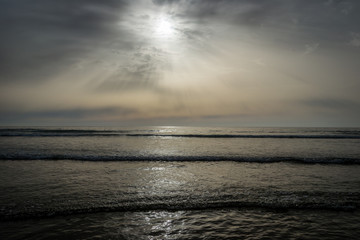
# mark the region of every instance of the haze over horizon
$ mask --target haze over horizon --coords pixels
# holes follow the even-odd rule
[[[1,5],[0,12],[0,125],[117,126],[140,125],[248,126],[289,126],[360,127],[360,14],[360,1],[350,0],[316,0],[312,1],[292,0],[122,0],[61,0],[0,0]]]

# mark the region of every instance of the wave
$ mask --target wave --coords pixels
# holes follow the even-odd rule
[[[152,155],[148,156],[140,155],[127,155],[123,156],[111,155],[81,155],[59,154],[16,154],[18,153],[10,154],[0,154],[0,160],[62,160],[85,161],[184,161],[182,162],[191,161],[225,161],[263,163],[271,163],[286,162],[306,164],[360,164],[360,158],[345,158],[323,157],[312,158],[310,157],[284,157],[280,156],[268,157],[255,157],[233,156],[166,156]]]
[[[64,136],[75,137],[80,136],[78,137],[84,136],[88,137],[95,136],[118,136],[130,132],[126,130],[119,130],[115,131],[111,130],[94,130],[88,129],[84,130],[80,129],[43,129],[25,128],[22,129],[0,129],[0,136],[3,137],[54,137],[58,136],[60,137]]]
[[[170,138],[265,138],[288,139],[360,139],[360,133],[352,131],[352,132],[337,131],[333,134],[288,134],[278,133],[280,134],[260,134],[256,133],[248,134],[181,134],[170,134],[148,133],[149,132],[156,132],[156,130],[101,130],[57,129],[35,129],[30,128],[26,129],[0,129],[0,137],[147,137]],[[141,133],[134,133],[136,132],[143,132]]]
[[[309,138],[322,139],[360,139],[360,136],[350,135],[351,136],[343,135],[266,135],[268,134],[262,135],[255,134],[253,135],[244,135],[224,134],[125,134],[126,136],[137,137],[168,137],[189,138],[290,138],[305,139]]]
[[[222,209],[234,209],[259,208],[284,211],[289,210],[319,210],[342,211],[356,211],[360,206],[360,193],[354,192],[340,192],[333,193],[327,192],[323,193],[301,192],[265,192],[251,196],[219,194],[215,196],[172,196],[152,197],[148,196],[146,197],[128,200],[116,200],[112,202],[98,203],[94,203],[83,205],[55,205],[46,207],[42,206],[38,208],[35,206],[23,206],[19,209],[3,207],[0,211],[0,221],[17,220],[64,216],[69,216],[79,214],[86,214],[110,212],[140,212],[161,210],[172,211],[197,210]]]

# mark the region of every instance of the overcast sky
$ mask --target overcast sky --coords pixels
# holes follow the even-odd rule
[[[115,126],[138,125],[249,126],[360,126],[360,1],[354,0],[122,0],[0,0],[0,125],[110,125]]]

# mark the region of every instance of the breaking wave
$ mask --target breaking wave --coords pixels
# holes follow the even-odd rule
[[[122,156],[112,155],[88,155],[80,154],[82,155],[59,154],[21,154],[15,153],[6,155],[0,153],[0,160],[63,160],[86,161],[185,161],[226,161],[243,162],[266,163],[289,162],[305,164],[360,164],[360,158],[344,158],[322,157],[311,158],[311,157],[306,158],[302,157],[252,157],[230,156],[167,156],[153,155],[149,156],[135,155]]]
[[[193,196],[162,196],[153,197],[149,196],[130,200],[114,200],[113,202],[95,203],[88,205],[84,204],[80,205],[58,205],[44,209],[43,207],[39,208],[35,206],[22,207],[21,209],[10,209],[2,208],[0,211],[0,220],[4,221],[63,216],[69,216],[77,214],[85,214],[107,212],[130,212],[164,210],[170,211],[195,210],[246,208],[263,208],[284,211],[293,209],[306,210],[306,209],[317,210],[354,211],[358,209],[360,200],[360,194],[356,192],[338,192],[334,193],[324,192],[273,192],[272,191],[245,195],[237,195],[221,194],[206,196],[197,195]]]
[[[162,133],[155,129],[114,130],[78,129],[51,129],[21,128],[13,128],[8,129],[0,129],[0,137],[137,137],[184,138],[272,138],[295,139],[360,139],[360,131],[348,131],[342,130],[319,132],[314,131],[306,132],[302,132],[302,134],[293,134],[281,132],[271,131],[264,133],[254,131],[254,132],[244,131],[246,132],[238,131],[234,131],[231,133],[226,133],[224,134],[220,132],[216,134],[201,133],[199,134],[182,134],[180,133],[176,134]]]

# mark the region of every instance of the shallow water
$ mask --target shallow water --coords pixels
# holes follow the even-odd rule
[[[62,161],[0,161],[0,168],[1,192],[4,193],[0,198],[2,205],[1,213],[3,218],[24,218],[53,215],[66,215],[74,213],[112,211],[156,210],[160,209],[171,210],[218,208],[225,207],[261,207],[274,208],[355,209],[360,205],[360,165],[309,165],[286,163],[273,163],[269,164],[257,163],[217,162],[149,162],[145,161],[125,162],[84,162],[64,160]]]
[[[50,129],[46,128],[32,129],[15,128],[0,130],[0,239],[221,239],[358,239],[360,226],[360,131],[356,129],[193,129],[189,128],[99,129]]]
[[[102,213],[70,216],[1,223],[3,239],[123,239],[228,239],[357,239],[360,233],[358,221],[360,217],[359,213],[328,211],[308,211],[304,210],[272,211],[261,209],[216,209],[201,211],[197,210],[177,211],[118,212],[112,213]]]
[[[360,197],[360,165],[309,165],[289,163],[273,163],[205,162],[150,162],[146,161],[122,162],[87,162],[63,160],[63,161],[0,161],[1,219],[2,234],[7,239],[61,239],[65,237],[80,239],[187,239],[200,237],[204,239],[244,239],[283,238],[292,239],[305,238],[337,239],[343,237],[355,239],[358,233]]]

